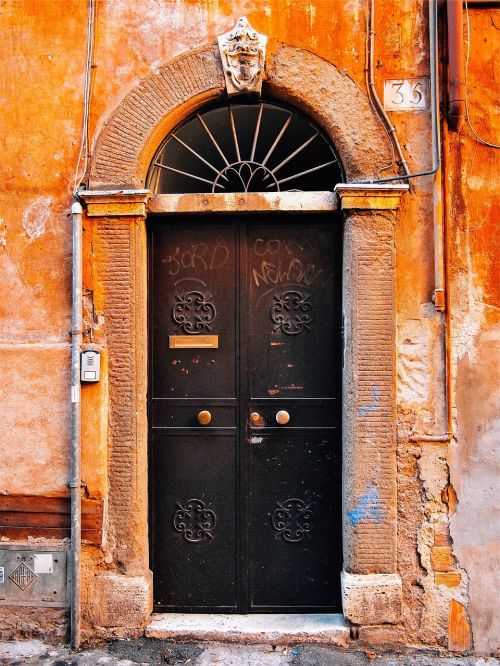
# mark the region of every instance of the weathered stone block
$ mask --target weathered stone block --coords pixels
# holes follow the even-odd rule
[[[370,646],[381,646],[390,647],[395,646],[404,642],[404,631],[401,626],[389,625],[373,625],[371,626],[364,626],[359,628],[359,640],[363,643]]]
[[[402,605],[402,584],[400,576],[396,574],[368,574],[364,575],[342,572],[341,577],[343,610],[345,618],[358,625],[396,624],[401,621]]]
[[[462,652],[469,650],[472,644],[471,635],[471,629],[465,608],[464,606],[455,600],[451,600],[449,611],[449,641],[448,646],[451,651]]]
[[[129,577],[117,574],[104,574],[95,577],[92,585],[93,589],[93,602],[89,609],[90,619],[95,626],[106,627],[119,627],[136,628],[147,625],[152,609],[152,591],[151,578],[147,576],[137,576]]]
[[[456,587],[460,585],[461,581],[461,574],[457,572],[435,572],[435,585],[444,585],[448,587]]]
[[[434,570],[440,572],[444,572],[448,571],[454,567],[455,561],[452,551],[451,547],[434,546],[431,550],[431,558],[432,566]]]

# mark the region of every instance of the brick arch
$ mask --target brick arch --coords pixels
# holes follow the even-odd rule
[[[158,69],[140,82],[123,100],[102,129],[97,140],[90,171],[90,188],[143,188],[151,159],[160,142],[179,121],[207,102],[225,96],[225,90],[222,68],[217,48],[211,45],[182,55]],[[331,63],[308,51],[294,47],[272,44],[267,56],[264,94],[293,104],[309,115],[322,126],[334,144],[344,167],[348,181],[376,177],[377,170],[391,161],[391,152],[387,138],[372,110],[367,96],[348,75]]]

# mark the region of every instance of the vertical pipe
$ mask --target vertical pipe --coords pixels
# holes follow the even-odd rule
[[[463,6],[461,0],[447,0],[447,16],[448,52],[448,120],[449,128],[453,131],[458,131],[462,123],[465,113],[465,68],[463,34]]]
[[[437,311],[444,311],[445,307],[444,274],[443,214],[442,195],[440,125],[439,102],[439,78],[437,44],[437,0],[429,0],[429,46],[430,68],[430,79],[432,92],[433,106],[431,117],[434,155],[433,160],[438,167],[434,173],[433,186],[433,209],[434,231],[434,271],[435,275],[434,304]]]
[[[438,67],[437,48],[437,0],[429,0],[429,43],[431,87],[433,103],[432,110],[433,160],[437,165],[433,185],[434,242],[435,272],[435,280],[434,301],[436,310],[445,311],[444,334],[444,353],[445,375],[444,397],[446,414],[446,432],[441,434],[415,434],[409,437],[409,442],[449,442],[453,437],[452,402],[451,373],[451,333],[450,328],[451,320],[449,304],[448,277],[445,271],[445,248],[447,248],[447,239],[444,235],[442,188],[441,172],[442,168],[440,140]]]
[[[75,199],[72,208],[72,315],[71,338],[71,464],[70,476],[71,508],[71,544],[70,563],[71,581],[70,592],[71,614],[71,645],[74,649],[78,649],[81,637],[80,618],[80,567],[81,545],[81,413],[80,390],[80,355],[82,339],[82,222],[83,210],[81,204]]]

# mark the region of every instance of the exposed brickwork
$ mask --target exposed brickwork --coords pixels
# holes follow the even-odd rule
[[[434,545],[437,546],[451,547],[452,543],[451,538],[449,532],[449,528],[448,523],[439,522],[434,525]]]
[[[436,572],[434,575],[435,585],[444,585],[448,587],[458,587],[461,583],[461,574],[457,572]]]
[[[431,556],[432,566],[435,571],[440,572],[444,572],[448,571],[453,568],[455,561],[452,551],[452,547],[435,546],[431,548]]]
[[[448,646],[450,650],[458,652],[463,652],[472,648],[472,640],[470,624],[464,606],[455,600],[451,600],[449,607],[449,631]]]
[[[388,573],[396,571],[396,482],[395,421],[395,272],[394,217],[393,213],[349,212],[346,219],[344,274],[345,344],[344,399],[345,403],[344,426],[345,541],[344,568],[354,573]]]

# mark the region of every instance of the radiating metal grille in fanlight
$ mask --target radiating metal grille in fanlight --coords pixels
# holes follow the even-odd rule
[[[228,104],[195,114],[178,127],[167,137],[158,150],[152,162],[146,184],[153,193],[207,193],[301,191],[333,190],[334,186],[343,180],[341,165],[328,139],[314,123],[299,113],[272,102]]]

